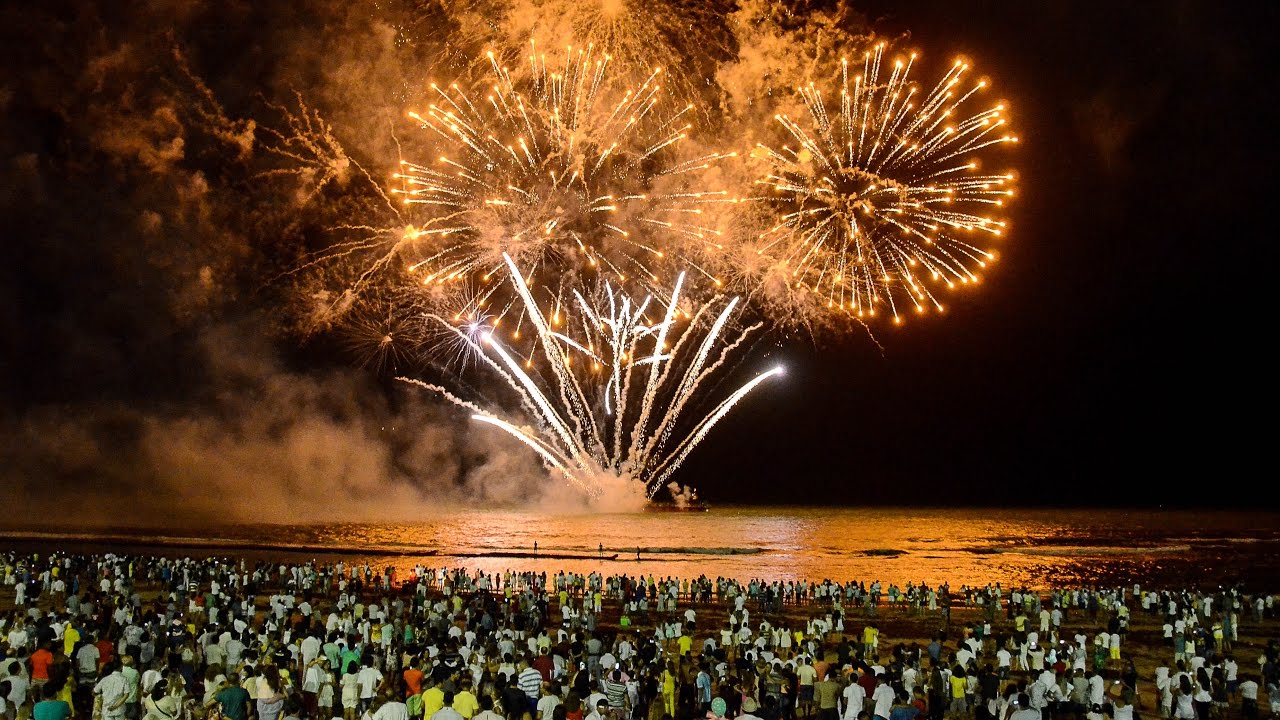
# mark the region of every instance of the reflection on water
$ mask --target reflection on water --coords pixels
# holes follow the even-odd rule
[[[271,547],[305,547],[297,555],[318,556],[325,550],[380,567],[390,565],[405,574],[417,564],[498,571],[561,571],[777,579],[850,580],[961,585],[1002,584],[1044,588],[1052,585],[1143,582],[1148,585],[1218,584],[1245,580],[1255,587],[1274,589],[1280,584],[1280,515],[1265,513],[1208,513],[1098,510],[729,508],[703,513],[658,512],[594,515],[550,515],[512,511],[468,511],[431,516],[428,508],[419,524],[379,523],[300,526],[236,526],[171,532],[169,537],[149,540],[170,545],[169,552],[197,553],[191,545],[215,543],[228,554],[272,555]],[[121,547],[144,535],[126,530],[112,532],[111,544]],[[101,547],[105,538],[76,534]]]

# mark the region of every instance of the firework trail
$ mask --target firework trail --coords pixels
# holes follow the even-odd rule
[[[810,115],[804,123],[784,114],[775,117],[790,142],[777,148],[759,144],[752,155],[767,165],[766,175],[755,182],[768,193],[755,199],[773,212],[777,222],[737,249],[759,257],[739,263],[739,274],[752,271],[776,284],[781,273],[789,274],[788,287],[825,310],[868,318],[884,312],[900,323],[904,308],[944,310],[934,291],[979,281],[978,272],[997,256],[989,248],[1007,225],[996,216],[1013,191],[1013,173],[984,174],[978,169],[982,151],[1018,140],[1007,131],[1003,104],[965,115],[968,104],[987,84],[965,80],[970,65],[958,60],[936,85],[924,92],[909,79],[915,58],[886,62],[883,43],[865,54],[861,71],[852,74],[847,62],[842,65],[839,97],[827,101],[814,84],[797,89]]]
[[[604,49],[611,54],[618,72],[630,75],[637,83],[654,65],[675,70],[667,80],[667,92],[684,104],[694,103],[703,119],[712,119],[702,100],[710,89],[715,92],[714,74],[718,63],[733,57],[732,35],[726,21],[735,4],[722,0],[700,0],[696,2],[681,2],[677,0],[532,0],[519,4],[489,2],[491,14],[499,16],[494,29],[504,36],[507,46],[519,48],[534,36],[553,44],[583,43]]]
[[[535,50],[527,57],[529,81],[519,81],[490,54],[493,83],[483,94],[432,85],[438,102],[410,115],[441,151],[433,163],[402,162],[397,193],[418,222],[391,232],[394,250],[423,285],[471,280],[489,288],[479,301],[500,317],[523,306],[514,297],[495,295],[505,286],[503,255],[510,255],[526,276],[535,276],[537,289],[563,301],[586,278],[601,274],[620,286],[632,285],[651,293],[675,275],[675,264],[706,273],[681,249],[687,243],[714,242],[720,232],[702,220],[705,209],[734,201],[726,191],[699,187],[700,176],[715,163],[735,153],[682,154],[682,143],[688,138],[690,105],[668,115],[661,110],[663,70],[655,67],[640,83],[620,92],[610,91],[610,58],[589,46],[550,57]]]
[[[724,398],[708,413],[693,421],[685,418],[701,400],[711,382],[760,325],[730,334],[730,322],[738,306],[738,299],[704,304],[692,313],[681,313],[684,274],[678,276],[662,308],[649,297],[638,302],[606,281],[592,297],[573,290],[573,310],[564,330],[558,330],[538,303],[510,256],[503,258],[513,287],[536,331],[540,353],[536,364],[512,353],[491,330],[474,332],[474,325],[458,328],[451,320],[434,315],[432,319],[452,332],[519,397],[522,408],[539,423],[536,429],[502,418],[442,387],[407,378],[400,379],[428,389],[473,412],[473,419],[499,427],[538,453],[550,470],[595,500],[618,487],[631,487],[640,500],[653,498],[713,427],[743,398],[763,382],[784,372],[780,366],[759,374]],[[661,313],[661,320],[648,320],[649,315]]]

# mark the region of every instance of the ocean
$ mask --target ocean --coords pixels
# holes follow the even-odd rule
[[[865,581],[960,586],[995,584],[1033,588],[1140,583],[1147,587],[1210,587],[1241,582],[1254,590],[1280,591],[1280,512],[1074,509],[715,507],[706,512],[659,512],[561,515],[503,510],[474,510],[446,513],[425,507],[421,523],[343,523],[296,525],[240,525],[162,530],[110,528],[92,530],[13,528],[0,530],[0,548],[31,552],[68,551],[193,556],[239,556],[295,562],[312,559],[396,567],[402,575],[418,565],[504,571],[565,571],[685,577],[735,577],[739,579]]]

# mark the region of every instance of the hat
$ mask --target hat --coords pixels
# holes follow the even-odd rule
[[[711,712],[718,717],[724,717],[727,711],[727,703],[722,697],[716,697],[711,704]]]
[[[741,706],[742,711],[746,713],[753,713],[759,708],[754,698],[747,697],[743,699]]]

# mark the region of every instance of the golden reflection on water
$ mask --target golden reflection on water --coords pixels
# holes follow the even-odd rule
[[[599,515],[554,515],[508,511],[474,511],[440,515],[416,524],[338,525],[316,528],[307,540],[343,547],[352,555],[377,567],[394,566],[402,577],[418,563],[432,567],[461,567],[493,573],[513,571],[602,573],[683,577],[716,576],[778,580],[880,581],[886,584],[976,585],[1043,587],[1140,579],[1161,563],[1192,562],[1190,547],[1179,534],[1196,532],[1204,526],[1203,515],[1077,510],[735,508],[718,508],[706,513],[653,512]],[[360,549],[375,546],[393,555],[365,556]],[[1259,520],[1263,527],[1277,528],[1273,516]]]

